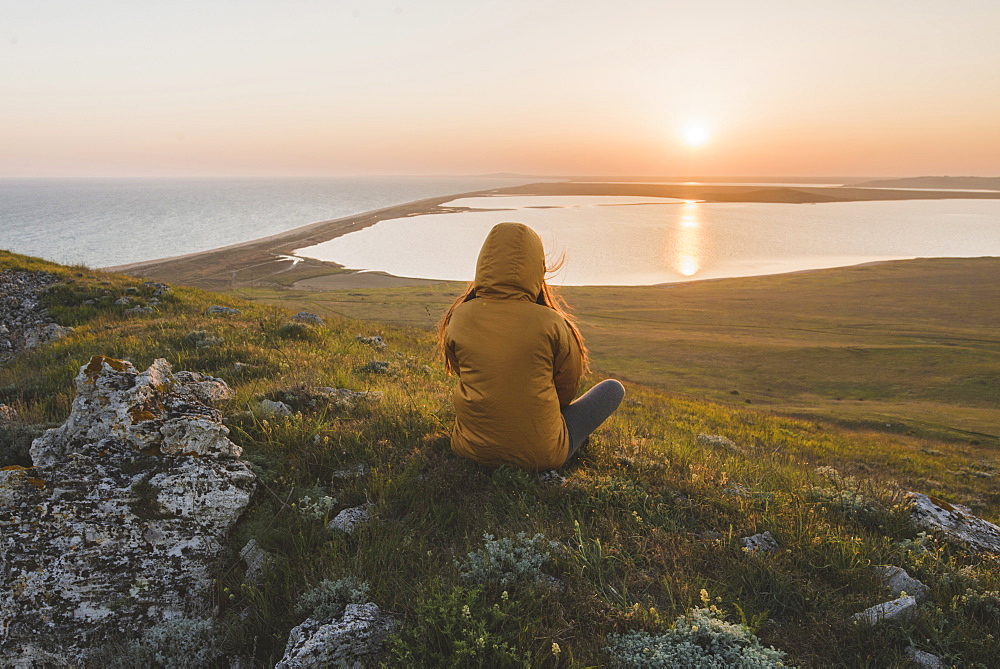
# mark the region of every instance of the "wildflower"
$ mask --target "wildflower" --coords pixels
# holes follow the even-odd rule
[[[470,608],[467,604],[462,606],[462,615],[467,619],[471,619],[471,612]]]
[[[706,589],[702,588],[700,591],[700,598],[703,603],[707,605],[710,601],[710,597]]]
[[[552,655],[557,657],[561,653],[561,649],[558,643],[554,642],[553,641],[551,648]]]

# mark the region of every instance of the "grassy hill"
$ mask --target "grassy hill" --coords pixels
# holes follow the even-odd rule
[[[988,520],[1000,520],[997,449],[984,442],[782,416],[742,402],[718,402],[630,381],[626,403],[565,473],[566,485],[546,483],[516,469],[485,469],[449,453],[452,380],[443,374],[427,330],[328,316],[326,326],[289,325],[290,312],[265,303],[176,286],[149,315],[125,316],[120,296],[146,301],[140,280],[0,253],[0,268],[43,269],[61,277],[44,299],[56,322],[77,328],[71,336],[20,356],[0,370],[0,401],[16,407],[20,423],[0,431],[0,466],[26,463],[23,447],[33,432],[64,420],[73,397],[72,378],[93,353],[129,359],[140,369],[161,356],[175,367],[223,377],[237,393],[225,409],[232,435],[260,476],[261,490],[232,537],[227,560],[218,567],[219,644],[228,656],[250,655],[259,667],[279,660],[289,629],[303,620],[300,597],[327,582],[349,577],[368,584],[368,597],[399,620],[398,634],[386,645],[386,666],[593,666],[611,663],[609,634],[664,634],[678,616],[695,609],[711,633],[725,637],[721,619],[787,653],[786,663],[801,666],[905,666],[904,650],[909,643],[961,666],[991,665],[1000,649],[1000,564],[995,556],[976,555],[919,532],[908,521],[901,490],[911,489],[970,506]],[[877,582],[876,565],[900,565],[930,587],[930,598],[912,618],[873,629],[850,622],[850,615],[890,598]],[[237,551],[252,537],[274,558],[261,581],[246,583]],[[427,291],[423,305],[404,290],[405,311],[388,299],[363,297],[369,318],[419,312],[445,291]],[[382,401],[350,405],[319,402],[309,389],[321,386],[381,391]],[[349,535],[325,529],[326,521],[342,509],[370,502],[373,520]],[[582,290],[573,294],[596,349],[601,336],[593,317],[609,303]],[[769,530],[781,546],[771,554],[747,554],[738,539]],[[734,389],[757,401],[751,369],[718,385],[718,395]],[[260,413],[263,398],[286,400],[297,411],[282,419]],[[525,532],[518,559],[504,563],[505,544]],[[381,334],[389,348],[375,349],[355,337]],[[698,434],[725,435],[734,446],[698,442]],[[211,304],[236,307],[239,315],[206,315]],[[628,317],[655,323],[668,309]],[[613,370],[616,358],[608,352],[597,363]],[[385,374],[368,364],[374,360],[390,363]],[[942,331],[923,335],[936,341],[947,335]],[[655,328],[642,335],[655,346]],[[802,340],[788,333],[789,350]],[[560,582],[535,578],[540,570]],[[839,317],[815,312],[803,318]],[[729,324],[715,323],[719,337]]]

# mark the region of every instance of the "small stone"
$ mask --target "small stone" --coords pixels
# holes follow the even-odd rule
[[[915,524],[925,529],[941,532],[953,540],[977,551],[996,554],[1000,553],[1000,527],[973,515],[968,508],[958,505],[952,505],[942,500],[918,493],[908,493],[911,506],[911,517]]]
[[[348,667],[359,666],[362,661],[378,653],[384,639],[393,629],[393,622],[381,613],[377,605],[371,603],[359,604],[348,604],[340,619],[325,623],[311,618],[291,630],[284,655],[274,669],[301,669],[324,666],[339,667],[344,666]]]
[[[370,468],[365,464],[359,464],[353,467],[337,470],[333,472],[332,477],[334,479],[344,480],[363,476],[367,474]]]
[[[127,306],[132,304],[132,299],[126,296],[119,297],[114,303],[116,305]]]
[[[128,316],[132,316],[152,314],[155,311],[152,307],[140,305],[124,310],[123,313]]]
[[[240,310],[229,307],[217,305],[211,305],[206,310],[206,314],[211,315],[237,315],[241,313]]]
[[[361,505],[363,506],[354,507],[343,510],[327,524],[328,529],[333,529],[340,530],[350,535],[357,526],[366,523],[370,520],[370,514],[368,505]]]
[[[560,474],[556,469],[549,469],[539,473],[538,478],[541,483],[550,484],[566,485],[567,479]]]
[[[375,348],[385,348],[388,346],[381,336],[376,335],[374,336],[356,336],[355,339],[360,343],[369,345]]]
[[[323,318],[315,313],[301,311],[291,318],[292,321],[319,326],[325,325]]]
[[[291,407],[284,402],[265,399],[260,402],[260,410],[267,415],[274,416],[289,416],[292,412]]]
[[[898,566],[883,566],[877,568],[882,583],[897,597],[905,594],[914,596],[918,601],[923,601],[927,598],[928,588],[923,583],[909,576],[907,572]]]
[[[857,613],[852,616],[853,620],[866,623],[871,625],[875,625],[883,621],[896,619],[906,614],[914,609],[917,605],[916,599],[912,596],[905,596],[894,600],[875,605],[861,612]]]
[[[911,645],[905,649],[906,656],[914,666],[920,669],[945,669],[946,665],[937,655],[917,649]]]
[[[756,552],[767,553],[772,552],[778,549],[779,545],[777,541],[769,531],[768,531],[739,539],[740,545],[751,554],[755,554]]]
[[[703,446],[718,447],[737,453],[745,453],[744,449],[731,440],[723,436],[717,435],[699,434],[696,439],[696,443]]]
[[[259,546],[255,539],[251,539],[240,551],[240,557],[247,566],[245,574],[245,581],[248,583],[258,583],[273,562],[273,558],[263,550]]]

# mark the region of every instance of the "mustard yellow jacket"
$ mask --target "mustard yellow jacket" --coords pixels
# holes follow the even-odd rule
[[[569,437],[560,409],[573,400],[580,380],[582,363],[579,345],[564,318],[550,307],[536,303],[544,281],[545,261],[542,241],[534,231],[519,223],[503,223],[492,228],[477,260],[474,296],[455,308],[445,332],[445,353],[460,379],[454,393],[456,422],[451,441],[454,453],[487,465],[509,464],[533,471],[560,467],[568,456]]]

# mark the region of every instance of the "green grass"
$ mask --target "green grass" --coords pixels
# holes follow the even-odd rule
[[[995,328],[1000,319],[1000,258],[926,259],[781,275],[639,287],[572,287],[562,290],[579,319],[597,367],[623,378],[724,403],[745,403],[776,412],[903,432],[1000,445],[1000,341]],[[316,292],[254,288],[250,296],[261,301],[307,303],[315,310],[378,322],[431,328],[462,286],[455,283],[403,288]]]
[[[447,437],[453,421],[449,379],[433,356],[433,337],[423,329],[329,317],[326,326],[292,334],[285,326],[291,313],[269,305],[177,286],[153,315],[128,318],[114,304],[82,305],[84,296],[140,289],[140,281],[3,254],[0,266],[42,268],[60,275],[64,284],[46,298],[61,322],[76,324],[73,335],[0,367],[0,401],[18,407],[25,425],[53,424],[68,415],[74,374],[94,353],[130,359],[140,369],[162,356],[177,368],[199,371],[224,378],[237,393],[224,409],[233,436],[257,472],[262,486],[230,540],[217,578],[222,638],[227,654],[250,656],[255,666],[272,666],[280,657],[301,595],[322,582],[351,576],[369,584],[371,598],[401,624],[383,659],[390,666],[593,666],[608,663],[606,635],[636,630],[662,634],[679,614],[701,605],[704,588],[735,623],[744,620],[765,643],[786,651],[788,663],[801,666],[904,666],[904,649],[910,642],[961,666],[991,665],[1000,649],[1000,567],[996,556],[975,555],[917,533],[901,506],[901,490],[912,489],[971,506],[986,519],[1000,521],[997,450],[990,444],[909,434],[904,430],[784,416],[737,401],[718,402],[629,381],[627,401],[566,472],[566,486],[540,484],[534,476],[508,468],[487,469],[451,455]],[[564,586],[522,581],[505,587],[462,578],[464,556],[482,548],[484,533],[510,538],[539,533],[562,546],[542,568]],[[889,597],[877,587],[874,565],[898,564],[931,587],[930,599],[912,619],[871,630],[848,623],[850,615]],[[253,411],[257,402],[303,384],[383,391],[382,402],[346,408],[315,407],[275,420]],[[330,515],[346,507],[372,503],[373,520],[349,536],[325,529],[325,519],[298,511],[303,496],[335,498]],[[236,552],[252,537],[275,558],[261,583],[246,584]],[[749,556],[738,547],[738,538],[768,529],[782,547],[773,555]],[[726,435],[740,447],[734,451],[697,444],[698,433]],[[380,352],[354,340],[355,335],[381,334],[390,346]],[[187,335],[203,330],[223,342],[200,349]],[[235,306],[239,316],[205,316],[209,304]],[[372,359],[392,362],[386,375],[360,371]],[[370,469],[360,478],[339,478],[337,471],[362,463]],[[816,466],[836,467],[842,476],[823,476]],[[253,365],[237,372],[234,361]],[[729,400],[727,382],[718,395]]]

